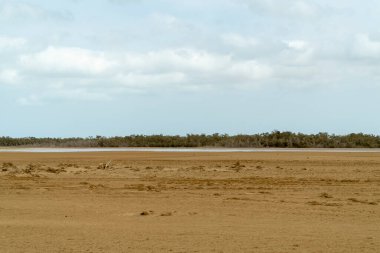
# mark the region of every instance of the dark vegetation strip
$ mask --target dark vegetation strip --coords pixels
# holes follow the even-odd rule
[[[22,138],[0,137],[0,146],[7,147],[21,146],[32,147],[216,147],[239,148],[260,148],[265,147],[288,148],[380,148],[380,136],[364,134],[332,135],[326,133],[308,134],[274,131],[270,133],[266,133],[250,135],[237,135],[231,136],[224,134],[216,134],[208,135],[202,134],[198,135],[194,134],[189,134],[185,136],[149,135],[134,135],[122,137],[104,137],[100,136],[83,138],[36,138],[32,137]]]

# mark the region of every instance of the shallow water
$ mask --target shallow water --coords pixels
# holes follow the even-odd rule
[[[312,149],[276,148],[0,148],[0,152],[17,152],[40,153],[54,153],[87,152],[221,152],[219,153],[228,152],[292,152],[330,152],[335,153],[347,152],[352,153],[365,152],[380,153],[380,149]]]

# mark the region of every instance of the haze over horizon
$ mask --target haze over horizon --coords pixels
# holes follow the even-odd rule
[[[134,134],[172,134],[202,133],[253,134],[275,130],[308,133],[325,132],[339,134],[358,132],[380,135],[380,120],[378,116],[380,95],[380,31],[377,26],[380,16],[380,2],[371,0],[364,4],[351,0],[282,0],[212,0],[208,1],[192,0],[179,1],[169,0],[95,0],[44,1],[40,0],[8,1],[0,0],[0,136],[24,137],[119,136]]]

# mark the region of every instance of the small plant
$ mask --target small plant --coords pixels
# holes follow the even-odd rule
[[[137,184],[136,187],[138,191],[144,191],[146,188],[144,184]]]
[[[58,174],[62,172],[66,172],[66,170],[62,168],[55,169],[55,168],[48,167],[46,170],[46,172],[57,174]]]
[[[236,172],[240,172],[244,167],[247,167],[239,162],[241,161],[237,161],[236,163],[231,166],[231,168],[235,170]]]
[[[40,168],[40,166],[35,164],[31,164],[33,163],[29,164],[28,164],[25,169],[21,170],[24,172],[22,173],[30,174],[39,168]]]
[[[172,216],[173,214],[173,212],[165,212],[160,215],[161,216],[167,216],[165,217],[169,216]]]
[[[61,163],[57,166],[64,168],[68,168],[66,167],[70,168],[71,167],[76,168],[80,167],[76,164],[66,163]]]
[[[348,200],[354,203],[368,204],[371,205],[378,205],[378,203],[376,202],[365,200],[359,200],[355,198],[349,198]]]
[[[155,213],[153,212],[155,211],[149,210],[151,211],[143,211],[139,214],[142,216],[147,216]]]
[[[361,201],[355,198],[349,198],[348,200],[355,203],[361,203]]]
[[[151,191],[160,192],[159,188],[158,188],[154,186],[148,185],[150,186],[146,186],[146,190],[149,191]]]
[[[330,194],[326,193],[321,193],[320,196],[322,198],[333,198]]]
[[[103,170],[111,168],[111,164],[112,162],[111,160],[106,163],[102,163],[98,165],[97,169],[99,169]]]
[[[310,201],[308,202],[307,203],[307,204],[312,205],[323,205],[319,202],[315,201]]]
[[[15,168],[16,167],[13,163],[9,162],[4,163],[2,164],[2,168]]]
[[[1,169],[2,167],[2,171],[4,172],[9,170],[12,169],[14,170],[18,168],[14,165],[14,164],[10,162],[5,162],[7,163],[3,163]]]
[[[96,184],[98,185],[90,184],[89,185],[89,189],[91,190],[102,189],[106,188],[106,186],[102,184]]]

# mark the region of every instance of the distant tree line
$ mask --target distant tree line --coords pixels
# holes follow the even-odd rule
[[[249,135],[240,135],[214,134],[210,135],[200,134],[189,134],[185,136],[151,135],[134,135],[122,137],[104,137],[100,136],[83,138],[36,138],[32,137],[22,138],[0,137],[0,146],[7,147],[23,146],[28,147],[216,147],[239,148],[380,148],[380,136],[364,134],[362,133],[343,135],[331,135],[327,133],[307,134],[287,132],[273,131],[274,132]]]

